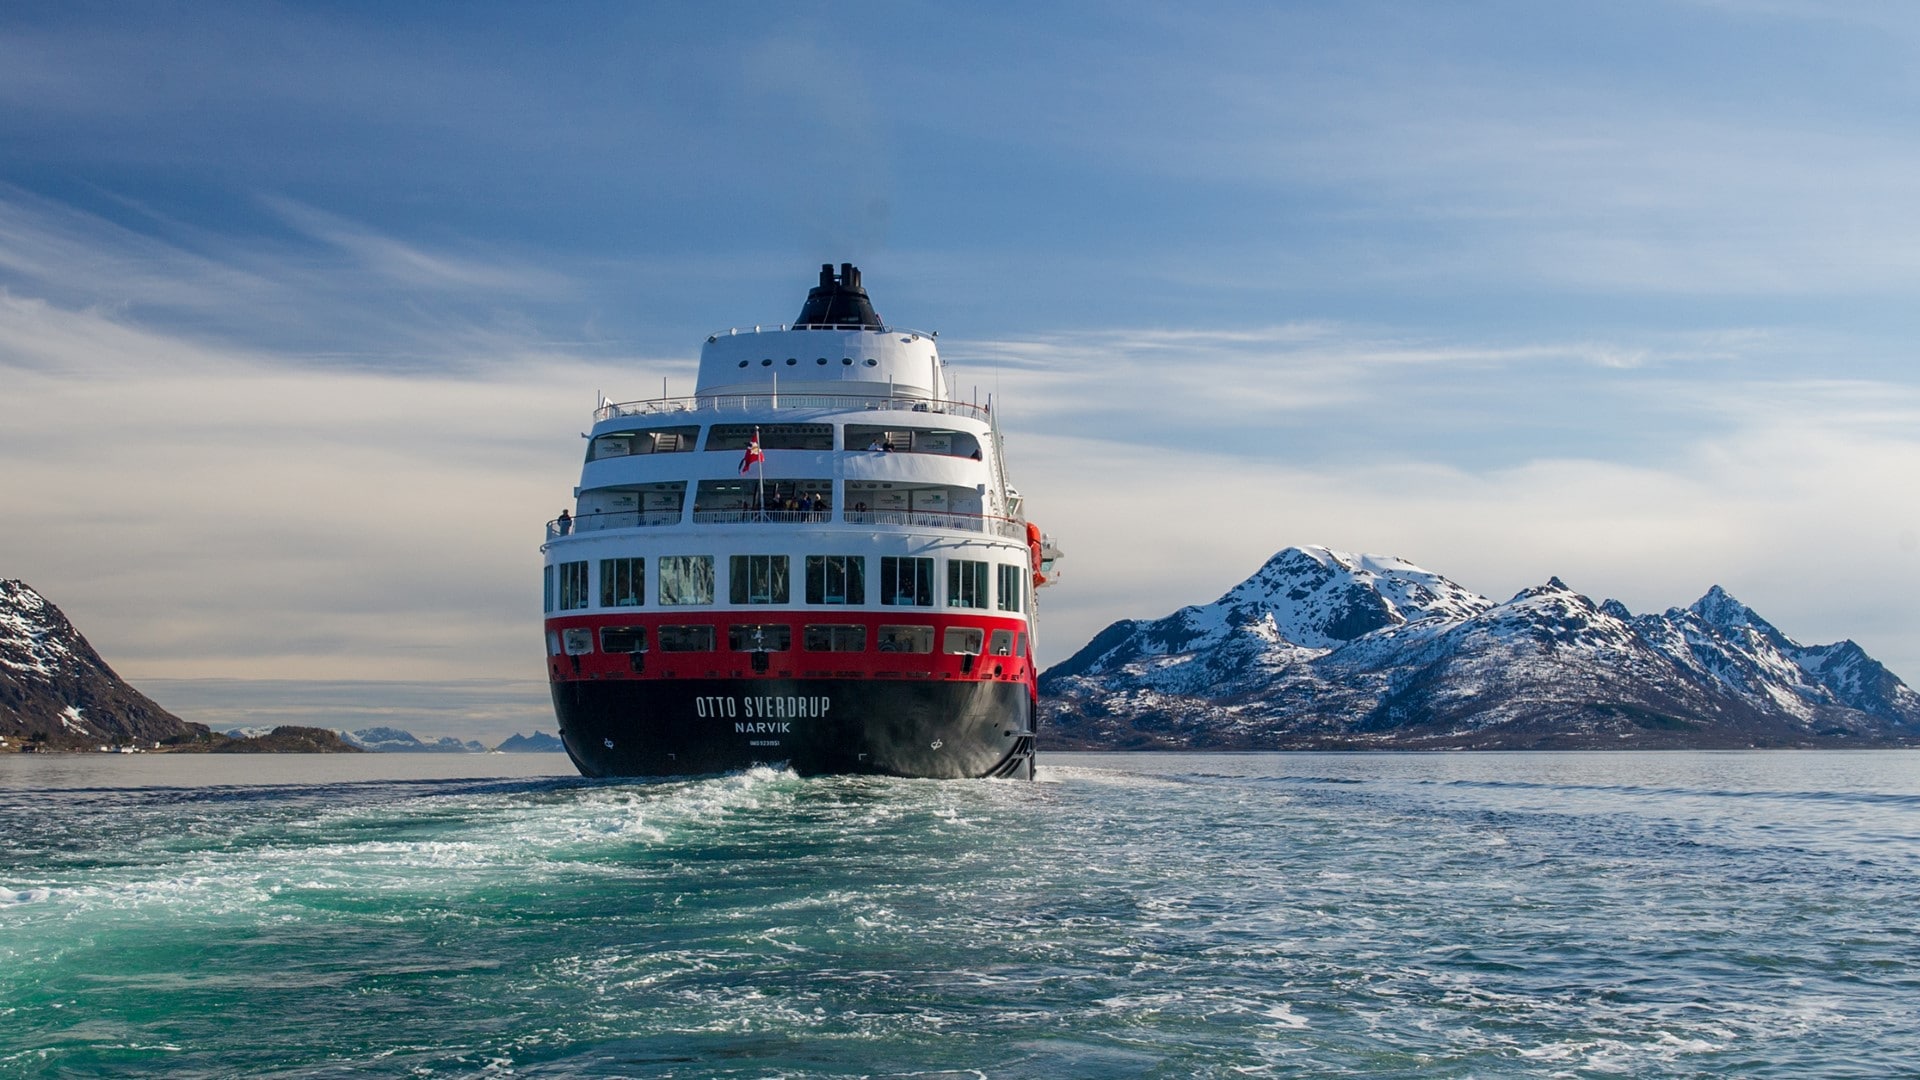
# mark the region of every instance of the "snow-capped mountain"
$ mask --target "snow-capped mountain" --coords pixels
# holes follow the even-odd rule
[[[374,727],[349,732],[343,731],[339,734],[348,744],[369,752],[392,753],[444,752],[455,753],[485,753],[487,748],[479,742],[444,736],[428,743],[409,732],[391,727]]]
[[[1717,586],[1691,607],[1638,617],[1612,599],[1597,605],[1556,578],[1499,604],[1401,559],[1309,548],[1287,548],[1218,600],[1157,619],[1116,622],[1040,679],[1051,744],[1065,746],[1200,747],[1407,746],[1749,746],[1920,741],[1920,696],[1849,641],[1823,646],[1800,646]]]
[[[20,580],[0,580],[0,736],[24,740],[39,735],[53,743],[118,742],[129,740],[164,740],[207,731],[204,726],[184,722],[132,688],[116,675],[58,608]]]
[[[514,734],[495,747],[496,751],[509,753],[532,752],[564,752],[564,746],[559,738],[546,732],[536,731],[530,734]]]

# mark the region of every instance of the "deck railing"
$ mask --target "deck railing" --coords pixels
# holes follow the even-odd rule
[[[929,528],[991,534],[1017,540],[1026,537],[1024,522],[999,516],[952,512],[901,510],[845,510],[840,518],[847,524]],[[618,529],[680,525],[681,512],[656,510],[592,513],[546,522],[545,535],[549,541],[572,535]],[[836,520],[832,510],[802,511],[732,509],[728,510],[695,510],[692,515],[693,524],[762,525],[826,524]]]
[[[669,397],[605,404],[594,412],[595,423],[622,417],[701,413],[747,413],[776,410],[835,411],[869,410],[882,411],[905,411],[959,416],[991,423],[991,412],[988,406],[967,402],[942,400],[900,395],[844,395],[801,393],[753,393]]]
[[[546,523],[546,538],[550,540],[576,533],[584,533],[615,529],[668,526],[680,524],[682,514],[677,510],[649,510],[645,511],[624,511],[585,513],[570,518],[553,520]]]
[[[696,510],[692,516],[695,524],[794,524],[824,523],[832,521],[832,512],[828,510],[810,511],[732,509],[728,510]]]
[[[1012,519],[991,515],[936,511],[900,510],[881,510],[877,511],[847,510],[843,516],[847,523],[948,529],[976,532],[986,532],[1005,537],[1019,539],[1025,536],[1024,525]]]

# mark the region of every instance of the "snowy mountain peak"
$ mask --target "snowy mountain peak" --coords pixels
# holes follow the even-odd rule
[[[1190,606],[1155,621],[1125,621],[1111,625],[1054,671],[1061,675],[1110,672],[1135,664],[1153,665],[1170,685],[1217,683],[1245,672],[1283,666],[1381,631],[1403,626],[1468,618],[1491,607],[1491,602],[1434,573],[1392,556],[1347,553],[1314,546],[1286,548],[1272,556],[1253,574],[1210,604]]]
[[[1765,632],[1778,633],[1773,626],[1716,584],[1688,609],[1707,623],[1724,632],[1749,627]]]
[[[73,649],[66,639],[74,633],[59,614],[41,595],[19,579],[0,580],[0,668],[42,676],[48,676],[71,665]]]
[[[1563,605],[1568,604],[1590,610],[1598,610],[1590,599],[1574,590],[1557,576],[1553,576],[1545,583],[1523,589],[1504,605],[1524,605],[1531,601],[1542,600]]]
[[[1339,552],[1320,546],[1290,547],[1275,554],[1254,574],[1214,602],[1227,625],[1248,626],[1265,622],[1287,644],[1313,649],[1330,648],[1377,630],[1435,616],[1466,617],[1490,606],[1490,602],[1429,571],[1393,556]]]

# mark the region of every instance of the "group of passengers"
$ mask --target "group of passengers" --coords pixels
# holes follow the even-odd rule
[[[783,495],[773,491],[768,491],[756,498],[750,498],[741,502],[739,509],[749,511],[820,514],[827,513],[831,508],[828,498],[820,493],[791,493]]]

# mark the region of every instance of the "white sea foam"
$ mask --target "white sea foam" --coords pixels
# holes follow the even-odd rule
[[[799,778],[779,770],[626,785],[579,781],[252,793],[124,807],[76,800],[0,895],[0,949],[0,1013],[11,1034],[56,1046],[72,1028],[69,983],[81,978],[104,1013],[179,990],[222,1005],[219,1025],[195,1027],[191,1012],[152,1021],[150,1038],[192,1048],[170,1070],[218,1073],[222,1054],[310,1048],[300,987],[339,1030],[379,1031],[377,1044],[328,1046],[327,1068],[474,1076],[490,1067],[595,1076],[684,1061],[684,1075],[802,1075],[820,1062],[789,1057],[828,1044],[852,1075],[944,1075],[959,1062],[988,1074],[1347,1075],[1365,1072],[1677,1078],[1721,1073],[1738,1060],[1777,1062],[1771,1078],[1817,1072],[1821,1053],[1885,1062],[1888,1074],[1920,1074],[1920,1042],[1906,1030],[1913,964],[1897,928],[1873,921],[1913,892],[1909,865],[1833,842],[1811,849],[1750,830],[1733,844],[1711,825],[1719,811],[1661,791],[1631,795],[1658,805],[1623,816],[1610,801],[1516,799],[1511,786],[1275,783],[1249,758],[1244,770],[1147,777],[1073,768],[1070,786]],[[1428,769],[1445,781],[1447,761],[1367,759],[1367,768]],[[105,857],[76,859],[70,837],[92,833]]]

